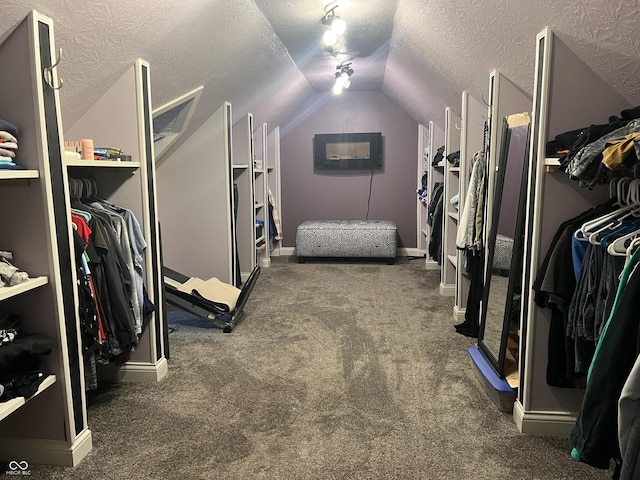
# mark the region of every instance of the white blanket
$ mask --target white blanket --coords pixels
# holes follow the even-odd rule
[[[203,298],[212,302],[226,306],[230,312],[234,310],[241,290],[231,285],[222,282],[215,277],[208,280],[203,280],[196,277],[192,277],[178,288],[179,291],[185,292],[191,294],[197,294]]]

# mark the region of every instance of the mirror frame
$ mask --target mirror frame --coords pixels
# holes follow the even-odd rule
[[[529,145],[531,134],[531,123],[527,113],[527,122],[509,127],[508,116],[503,119],[503,131],[498,162],[498,169],[494,184],[491,224],[487,244],[487,251],[484,275],[484,284],[478,341],[478,347],[493,367],[500,378],[504,378],[504,368],[513,304],[513,298],[517,283],[522,283],[522,279],[517,277],[522,274],[524,247],[524,233],[528,179],[529,153]],[[527,126],[521,176],[512,255],[509,273],[509,279],[502,322],[500,343],[497,357],[484,340],[485,325],[491,282],[491,277],[498,227],[500,210],[512,129]]]

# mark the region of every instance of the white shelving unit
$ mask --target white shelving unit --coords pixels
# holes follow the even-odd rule
[[[55,375],[48,375],[42,382],[35,394],[28,398],[18,397],[0,404],[0,421],[10,415],[31,400],[51,386],[57,381]]]
[[[445,157],[443,205],[443,256],[441,273],[440,294],[444,296],[455,296],[456,292],[457,264],[457,252],[456,241],[457,221],[448,214],[459,211],[450,202],[451,198],[460,193],[459,167],[452,166],[450,162],[446,161],[446,156],[460,149],[460,127],[461,117],[448,106],[445,110]]]
[[[233,127],[233,179],[237,194],[237,199],[234,195],[234,210],[236,217],[235,237],[241,280],[246,281],[256,264],[256,232],[255,228],[256,210],[256,204],[254,188],[255,178],[253,160],[253,142],[252,138],[253,126],[253,115],[249,112],[239,120]]]
[[[60,85],[57,69],[51,67],[57,62],[52,19],[33,11],[5,37],[0,45],[0,61],[11,66],[11,74],[0,77],[0,99],[2,103],[3,118],[15,124],[20,131],[16,162],[27,170],[0,172],[0,199],[3,205],[12,205],[4,211],[5,228],[0,230],[0,249],[13,252],[15,265],[30,275],[31,279],[13,287],[0,288],[0,307],[4,313],[19,315],[23,332],[48,335],[54,342],[53,352],[43,357],[43,374],[48,375],[31,398],[17,398],[0,405],[0,461],[25,460],[31,464],[41,463],[73,466],[80,462],[92,449],[92,435],[87,425],[84,385],[75,297],[76,289],[71,262],[72,231],[67,211],[68,205],[65,193],[66,173],[62,160],[62,135],[58,91],[54,87]],[[45,69],[49,72],[50,83],[45,83]]]
[[[150,298],[157,308],[145,321],[135,350],[131,354],[131,359],[122,366],[109,365],[107,369],[99,369],[98,376],[102,378],[113,378],[123,381],[160,381],[167,373],[167,362],[165,353],[167,332],[164,316],[163,280],[161,271],[159,231],[156,195],[155,165],[150,98],[149,64],[139,58],[119,80],[114,83],[80,118],[76,123],[65,131],[67,140],[93,139],[94,145],[104,147],[116,147],[132,157],[132,161],[81,160],[65,162],[69,178],[90,178],[96,182],[99,197],[131,210],[139,221],[147,246],[143,255],[143,281]]]

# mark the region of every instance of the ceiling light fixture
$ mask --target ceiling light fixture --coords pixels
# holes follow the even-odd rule
[[[331,8],[327,10],[324,16],[321,21],[325,25],[331,28],[331,30],[335,32],[337,36],[344,34],[346,30],[346,22],[338,16],[336,15],[335,10],[338,6],[337,4]]]
[[[323,43],[328,46],[332,46],[337,44],[338,40],[338,36],[337,35],[333,30],[329,29],[327,30],[326,30],[323,36]]]
[[[354,74],[354,70],[351,67],[351,63],[345,63],[337,66],[335,76],[336,80],[333,88],[333,92],[337,94],[342,93],[343,90],[349,88],[351,84],[350,77]]]
[[[328,27],[323,36],[323,42],[327,47],[332,47],[338,44],[340,36],[344,34],[346,30],[346,22],[336,15],[335,11],[338,6],[336,3],[333,7],[329,8],[329,4],[325,9],[325,14],[321,20],[322,24]]]

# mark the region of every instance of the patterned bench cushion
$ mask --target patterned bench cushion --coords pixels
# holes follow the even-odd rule
[[[493,261],[493,269],[503,271],[508,275],[511,267],[512,254],[513,250],[513,244],[514,242],[512,238],[499,234],[497,234],[496,238]]]
[[[296,234],[296,256],[301,257],[368,257],[395,258],[397,249],[397,235],[396,226],[392,221],[370,220],[333,220],[331,221],[306,221],[298,226]]]

